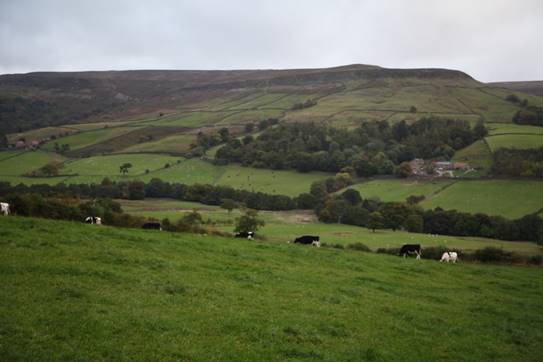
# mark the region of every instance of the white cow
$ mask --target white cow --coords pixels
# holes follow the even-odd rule
[[[1,202],[0,205],[0,212],[4,215],[6,216],[9,215],[10,211],[9,206],[11,206],[7,203]]]
[[[456,263],[458,259],[458,255],[457,252],[444,252],[440,261],[441,262],[445,261],[446,262],[453,261],[451,262]]]

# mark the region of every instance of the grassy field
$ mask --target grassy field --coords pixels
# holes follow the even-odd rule
[[[452,183],[454,180],[446,179],[438,179],[430,181],[410,179],[406,180],[402,179],[378,179],[358,184],[356,184],[350,187],[358,191],[363,198],[378,198],[382,201],[386,202],[393,201],[405,201],[408,196],[415,195],[423,195],[427,198],[444,187]]]
[[[457,182],[430,198],[422,202],[420,205],[426,208],[433,208],[439,206],[445,209],[455,209],[472,213],[480,212],[492,215],[500,215],[510,218],[517,218],[541,209],[543,202],[543,182],[539,181],[484,180],[475,180],[471,181],[463,181]]]
[[[58,154],[40,151],[17,152],[7,151],[5,152],[0,152],[0,175],[13,176],[20,176],[28,172],[33,171],[51,162],[61,162],[64,158]]]
[[[142,154],[118,154],[120,155],[97,156],[79,159],[75,161],[67,162],[61,172],[64,174],[77,174],[81,176],[87,175],[92,176],[120,176],[119,167],[125,163],[131,163],[132,167],[128,171],[127,176],[131,176],[144,174],[146,170],[155,171],[163,168],[168,163],[172,165],[178,161],[182,161],[182,158],[164,155]]]
[[[358,361],[432,361],[448,359],[478,361],[540,361],[543,357],[543,282],[538,268],[461,264],[453,265],[343,250],[319,249],[281,243],[102,227],[73,223],[0,216],[0,282],[3,288],[0,303],[0,353],[4,360],[106,360],[283,361],[287,360]]]
[[[321,241],[330,244],[340,244],[345,245],[357,242],[362,242],[374,250],[381,247],[398,247],[406,243],[421,243],[424,247],[435,246],[443,246],[465,250],[473,250],[493,246],[520,253],[530,255],[543,253],[543,248],[531,242],[513,242],[473,237],[435,236],[387,230],[379,230],[373,232],[365,228],[347,225],[319,223],[311,210],[293,210],[289,211],[259,211],[259,217],[267,223],[257,234],[269,241],[285,242],[303,234],[316,234],[321,237]],[[175,221],[193,210],[198,211],[206,220],[208,219],[217,224],[222,231],[233,232],[235,224],[235,219],[241,215],[240,209],[234,209],[231,213],[217,206],[206,205],[198,203],[164,199],[147,199],[138,201],[126,200],[119,200],[125,212],[135,215],[151,217],[161,220],[165,218]]]
[[[508,134],[506,135],[497,135],[486,137],[486,141],[493,152],[500,148],[515,148],[519,149],[538,148],[543,147],[543,135],[536,135],[514,134]]]
[[[543,135],[543,127],[535,126],[519,125],[512,123],[507,124],[501,123],[487,123],[486,126],[489,131],[489,135],[491,136],[505,134],[518,134],[539,135]]]
[[[114,127],[110,128],[104,128],[96,130],[87,131],[65,137],[60,138],[54,141],[48,143],[43,146],[43,150],[54,151],[54,144],[56,141],[59,145],[64,144],[68,144],[71,150],[76,150],[98,143],[134,130],[134,127]]]
[[[40,140],[54,136],[59,137],[57,136],[73,133],[78,131],[70,126],[71,127],[46,127],[32,130],[24,132],[11,134],[8,137],[8,141],[11,143],[15,143],[18,139],[24,138],[28,142],[35,140]]]

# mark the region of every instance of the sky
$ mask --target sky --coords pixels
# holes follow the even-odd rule
[[[45,71],[119,70],[134,69],[270,69],[330,67],[357,63],[377,65],[390,68],[445,68],[462,70],[481,81],[504,81],[543,80],[543,0],[314,0],[163,0],[140,1],[136,0],[0,0],[0,74]]]

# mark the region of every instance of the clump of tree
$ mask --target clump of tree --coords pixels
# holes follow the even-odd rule
[[[517,105],[523,109],[517,111],[513,117],[513,122],[520,125],[528,125],[543,126],[543,107],[533,106],[535,105],[530,105],[527,99],[521,100],[516,94],[511,94],[506,97],[506,100]]]
[[[299,102],[294,104],[291,108],[291,110],[299,110],[309,108],[314,106],[317,105],[317,101],[312,99],[309,99],[304,102]]]
[[[260,219],[258,216],[258,211],[249,209],[244,212],[245,213],[238,218],[236,218],[235,227],[235,232],[250,231],[256,232],[259,228],[264,226],[265,224],[264,220]]]
[[[123,174],[124,176],[129,170],[129,169],[133,167],[134,166],[130,163],[124,163],[119,166],[119,172]]]
[[[52,177],[57,176],[59,175],[59,171],[62,166],[63,165],[57,162],[51,162],[47,164],[36,170],[30,172],[26,174],[26,176],[33,177]]]
[[[276,127],[267,129],[249,142],[232,141],[217,150],[216,157],[219,163],[238,162],[245,166],[276,169],[295,169],[301,172],[317,171],[338,172],[346,168],[352,169],[356,175],[365,177],[380,174],[393,174],[396,170],[401,175],[407,175],[406,166],[398,167],[404,162],[417,158],[451,158],[455,151],[465,147],[486,135],[486,128],[481,121],[473,129],[467,121],[446,120],[435,118],[425,118],[411,124],[404,121],[391,125],[387,121],[375,122],[365,122],[353,130],[346,130],[313,123],[291,124],[281,124]]]

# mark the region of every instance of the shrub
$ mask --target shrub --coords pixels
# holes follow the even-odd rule
[[[366,245],[360,242],[355,242],[357,243],[349,244],[348,243],[347,248],[353,250],[365,252],[371,252],[371,249]]]
[[[489,262],[508,262],[512,260],[513,253],[507,252],[502,249],[494,247],[487,247],[485,248],[476,250],[473,254],[473,258],[478,261],[486,263]]]

